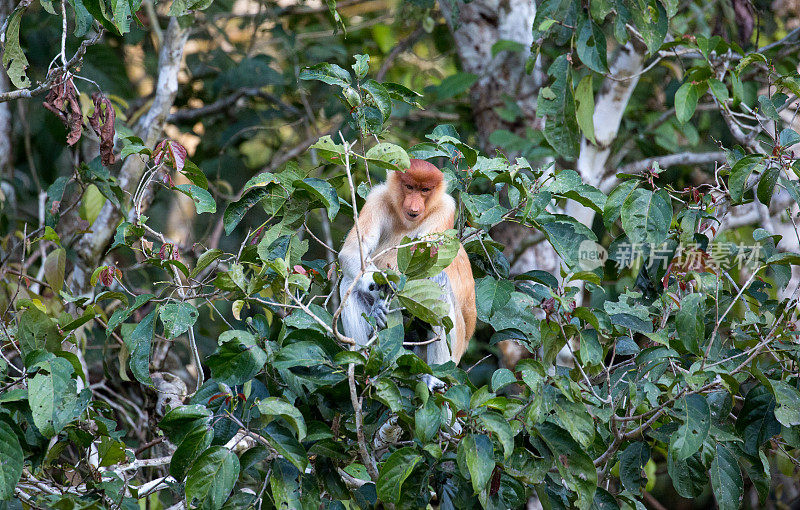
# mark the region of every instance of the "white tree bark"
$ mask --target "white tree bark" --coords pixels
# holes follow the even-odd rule
[[[536,12],[536,4],[531,0],[474,0],[466,4],[460,1],[454,3],[444,0],[439,5],[453,34],[463,70],[477,75],[478,79],[470,91],[472,107],[481,147],[488,153],[492,148],[488,136],[497,129],[505,129],[523,136],[526,127],[540,128],[541,120],[536,117],[536,98],[544,77],[538,68],[530,75],[525,74],[525,64],[530,55],[530,47],[532,43],[532,27]],[[503,105],[504,93],[514,99],[521,110],[523,118],[521,122],[510,123],[500,118],[494,109]],[[502,39],[520,43],[525,49],[519,52],[502,51],[493,57],[491,51],[494,44]]]
[[[621,121],[629,100],[637,84],[644,65],[646,46],[632,35],[630,41],[618,49],[609,69],[609,73],[595,99],[595,109],[593,117],[595,144],[583,136],[576,168],[584,183],[603,189],[603,180],[607,178],[606,167],[611,151],[611,146],[618,134]],[[567,206],[567,213],[590,228],[594,217],[594,211],[571,200]],[[613,178],[615,173],[609,177]]]

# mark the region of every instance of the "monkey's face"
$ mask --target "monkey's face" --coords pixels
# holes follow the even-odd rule
[[[413,222],[421,221],[425,216],[427,201],[433,189],[426,187],[422,188],[418,188],[410,184],[403,184],[403,205],[402,209],[406,220]]]
[[[404,220],[413,223],[419,222],[426,217],[426,213],[433,198],[442,184],[442,174],[437,169],[435,173],[423,173],[412,170],[399,174],[397,180],[400,189],[398,195],[402,201],[402,214]]]

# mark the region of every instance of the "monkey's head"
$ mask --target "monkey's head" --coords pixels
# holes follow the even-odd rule
[[[423,160],[411,159],[409,170],[392,172],[389,176],[389,184],[396,201],[394,205],[403,220],[410,223],[416,223],[421,221],[426,217],[431,205],[435,204],[444,191],[444,175],[436,166]]]

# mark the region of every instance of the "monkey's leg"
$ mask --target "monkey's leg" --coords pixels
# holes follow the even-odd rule
[[[425,350],[420,356],[430,365],[436,365],[443,364],[452,360],[451,350],[447,340],[447,334],[444,327],[433,327],[429,339],[437,339],[433,342],[421,348]],[[450,332],[455,333],[455,301],[450,280],[446,273],[443,271],[431,279],[441,286],[443,291],[443,297],[447,301],[449,309],[448,314],[454,327]],[[422,377],[428,387],[432,391],[446,387],[445,383],[439,379],[429,374],[424,374]]]

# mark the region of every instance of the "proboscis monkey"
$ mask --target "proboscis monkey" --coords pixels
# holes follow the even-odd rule
[[[339,259],[343,275],[340,285],[340,296],[345,304],[342,313],[344,332],[362,346],[366,344],[373,333],[372,328],[362,315],[373,316],[380,327],[385,327],[387,310],[372,275],[381,268],[397,269],[397,250],[392,248],[398,246],[404,237],[416,238],[430,233],[443,232],[454,227],[456,207],[454,199],[446,193],[443,173],[432,164],[422,160],[411,159],[408,171],[389,171],[386,183],[373,187],[358,217],[358,231],[361,237],[361,249],[368,266],[345,303],[345,295],[353,282],[361,273],[361,258],[356,227],[351,229],[339,254]],[[440,364],[451,360],[458,364],[474,332],[476,321],[475,286],[470,264],[463,246],[459,246],[458,254],[450,265],[441,273],[433,278],[443,288],[443,295],[450,307],[450,317],[454,326],[450,333],[452,351],[449,347],[443,331],[433,331],[440,339],[425,346],[417,346],[416,353],[430,364]],[[442,384],[437,379],[428,377],[426,381],[430,388]]]

